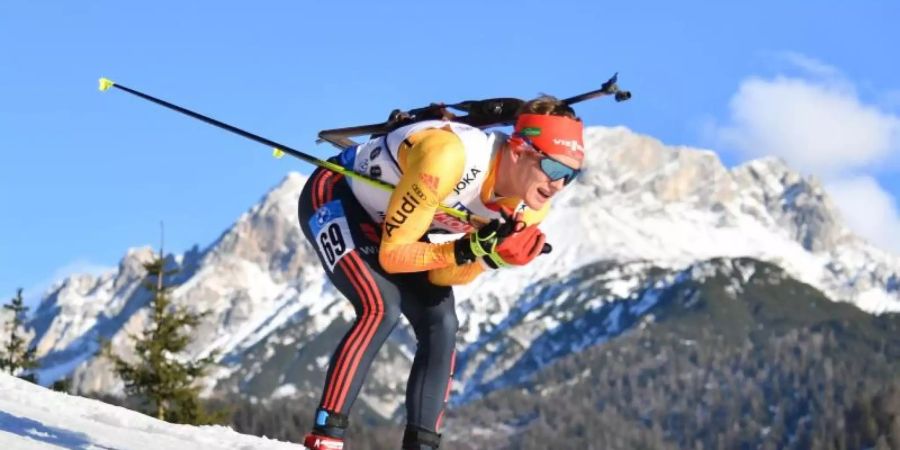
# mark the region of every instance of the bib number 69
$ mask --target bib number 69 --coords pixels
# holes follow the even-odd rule
[[[323,253],[330,266],[333,266],[337,259],[341,257],[347,249],[340,227],[337,223],[331,223],[327,228],[327,232],[323,231],[319,236],[319,242]]]
[[[310,229],[315,237],[315,243],[322,258],[331,272],[339,260],[355,248],[349,226],[340,201],[336,200],[322,205],[309,220]]]

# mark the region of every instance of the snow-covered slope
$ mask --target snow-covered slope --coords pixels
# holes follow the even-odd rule
[[[579,280],[567,280],[574,270],[599,261],[610,264],[602,279],[604,295],[578,299],[578,307],[599,309],[617,300],[640,300],[652,266],[678,271],[707,259],[750,257],[782,266],[788,274],[825,292],[832,300],[850,302],[871,313],[900,310],[900,259],[859,239],[847,229],[817,181],[797,174],[778,159],[755,160],[729,171],[711,151],[669,146],[622,128],[593,127],[585,135],[590,160],[583,176],[560,195],[543,228],[555,250],[524,269],[497,271],[457,290],[460,329],[459,353],[473,362],[464,366],[472,370],[490,359],[494,338],[514,324],[528,324],[532,331],[516,330],[516,345],[526,350],[541,332],[563,326],[568,314],[531,313],[545,301],[565,303],[566,291],[549,295],[544,288],[551,280],[577,291]],[[223,357],[215,379],[228,380],[229,389],[253,391],[254,396],[285,395],[296,392],[316,394],[320,384],[313,374],[323,371],[331,345],[354,315],[350,307],[326,280],[311,248],[302,240],[296,221],[296,200],[306,178],[293,172],[208,247],[171,258],[170,264],[182,267],[181,284],[173,293],[175,301],[208,314],[189,351],[198,356],[217,349]],[[130,250],[115,272],[98,277],[78,276],[65,279],[45,297],[33,321],[40,356],[45,354],[42,384],[74,371],[74,386],[81,390],[116,391],[117,384],[102,361],[93,358],[97,336],[111,337],[115,349],[126,353],[125,337],[145,322],[147,296],[138,286],[142,271],[140,262],[150,258],[150,248]],[[407,330],[399,327],[364,391],[363,402],[384,413],[398,405],[414,343]],[[468,382],[486,386],[514,361],[497,364],[491,372],[460,372],[455,393]],[[576,343],[553,354],[580,350]]]
[[[198,427],[166,423],[142,414],[94,400],[58,393],[0,372],[0,448],[21,450],[70,449],[100,450],[205,449],[261,450],[298,449],[298,445],[241,434],[222,426],[208,426]]]

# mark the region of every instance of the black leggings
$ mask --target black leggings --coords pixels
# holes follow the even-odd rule
[[[407,424],[437,433],[449,393],[455,357],[455,341],[458,325],[452,288],[430,284],[426,272],[391,274],[384,271],[378,261],[380,226],[374,223],[355,198],[342,175],[320,168],[313,172],[303,189],[299,202],[299,222],[305,237],[317,250],[323,267],[332,283],[354,306],[357,316],[352,326],[341,340],[331,358],[317,416],[317,425],[321,425],[321,412],[346,416],[358,394],[375,355],[399,321],[402,312],[413,328],[418,343],[406,391]]]

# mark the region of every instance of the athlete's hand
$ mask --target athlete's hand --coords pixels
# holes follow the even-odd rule
[[[544,233],[539,230],[536,225],[530,225],[519,231],[515,231],[507,237],[500,240],[495,250],[496,255],[506,264],[519,266],[527,264],[543,252],[546,239]],[[495,260],[492,256],[490,259]]]
[[[475,232],[469,234],[456,242],[455,247],[456,261],[459,265],[472,262],[478,257],[482,257],[486,264],[494,269],[511,265],[525,265],[542,253],[549,253],[552,248],[546,242],[546,237],[535,225],[527,226],[516,217],[511,217],[504,215],[504,222],[496,218]]]

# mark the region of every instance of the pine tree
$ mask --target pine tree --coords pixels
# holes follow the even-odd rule
[[[53,382],[50,387],[53,390],[58,392],[69,393],[71,392],[71,378],[62,378]]]
[[[9,303],[3,305],[4,309],[12,311],[13,316],[11,322],[6,325],[10,337],[3,347],[0,356],[0,370],[5,371],[11,374],[32,382],[36,382],[34,371],[38,366],[35,356],[35,347],[28,348],[24,338],[17,333],[24,323],[28,308],[24,303],[22,296],[22,289],[19,288],[15,297],[11,299]]]
[[[220,423],[225,419],[225,412],[207,412],[200,400],[197,380],[203,377],[215,358],[215,354],[191,361],[186,361],[177,356],[190,344],[189,331],[200,322],[203,314],[192,313],[183,306],[173,305],[170,296],[172,285],[165,284],[166,279],[177,273],[177,270],[166,270],[161,251],[160,256],[144,266],[148,273],[144,285],[153,295],[150,305],[149,323],[140,335],[132,335],[138,362],[131,363],[114,354],[108,341],[103,343],[102,354],[114,364],[116,372],[124,381],[127,394],[136,396],[148,405],[148,414],[162,420],[177,423],[201,424]]]

